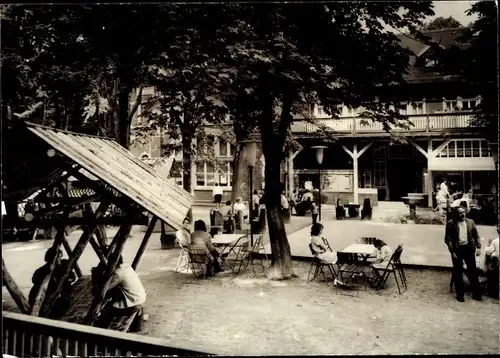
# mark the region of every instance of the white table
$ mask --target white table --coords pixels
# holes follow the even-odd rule
[[[372,255],[376,255],[376,248],[371,244],[351,244],[342,250],[341,252],[346,253],[358,254],[364,257],[366,256],[367,257]]]
[[[212,239],[212,244],[215,245],[219,245],[223,246],[224,245],[228,245],[234,242],[242,237],[244,237],[247,235],[237,234],[216,234]]]

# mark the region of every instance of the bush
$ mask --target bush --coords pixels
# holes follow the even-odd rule
[[[429,211],[424,211],[422,212],[417,212],[417,215],[415,219],[411,219],[409,214],[404,215],[396,217],[388,217],[383,221],[389,223],[408,224],[414,224],[441,225],[445,224],[445,219],[435,212]]]

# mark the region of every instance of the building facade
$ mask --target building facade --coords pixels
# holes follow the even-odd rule
[[[408,98],[404,112],[411,123],[410,129],[393,128],[389,133],[384,131],[381,123],[361,120],[359,116],[362,110],[341,106],[339,118],[330,118],[319,105],[311,109],[311,116],[332,130],[336,139],[335,144],[327,144],[321,169],[321,183],[314,146],[325,142],[315,133],[318,129],[316,125],[298,118],[291,125],[292,132],[303,148],[299,151],[290,152],[282,165],[283,182],[288,190],[303,188],[306,181],[311,181],[314,188],[321,188],[329,204],[334,204],[338,198],[345,202],[361,203],[367,197],[376,205],[378,201],[400,201],[410,193],[419,193],[425,196],[428,207],[432,207],[436,187],[445,177],[450,181],[453,190],[465,192],[472,188],[476,196],[487,198],[496,195],[497,180],[494,161],[488,142],[483,138],[482,129],[472,126],[472,112],[482,99],[468,90],[468,86],[460,78],[439,73],[430,47],[401,34],[400,43],[412,52],[405,96]],[[213,183],[220,183],[225,193],[225,198],[229,198],[232,188],[233,154],[234,148],[219,137],[221,129],[207,129],[213,137],[214,152],[220,164],[192,163],[192,190],[198,202],[211,201]],[[436,30],[427,34],[442,47],[450,46],[460,34],[460,30]],[[254,188],[261,189],[264,176],[265,158],[259,150],[254,171]],[[159,156],[160,135],[151,138],[150,144],[144,148],[132,148],[138,156],[143,152],[152,157]],[[171,175],[178,184],[182,185],[182,177],[175,169],[176,163],[182,162],[182,153],[173,153],[174,167]],[[247,198],[248,186],[248,171],[242,167],[243,180],[241,190],[243,197]]]

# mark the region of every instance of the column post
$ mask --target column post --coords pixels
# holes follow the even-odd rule
[[[358,150],[356,142],[353,147],[353,157],[352,155],[353,163],[353,192],[354,198],[353,200],[355,204],[359,204],[358,183]]]
[[[289,193],[292,193],[294,189],[294,166],[293,162],[294,156],[292,151],[290,150],[289,149],[288,162],[288,173],[289,189]]]
[[[428,207],[433,207],[433,200],[432,196],[434,184],[433,179],[433,174],[431,170],[429,168],[429,162],[431,158],[432,154],[432,146],[431,139],[428,139],[427,160],[427,182],[428,188],[427,186],[428,194]]]

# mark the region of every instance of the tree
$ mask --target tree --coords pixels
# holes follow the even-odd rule
[[[430,21],[422,27],[421,31],[428,31],[444,29],[455,29],[463,27],[463,25],[458,21],[451,16],[450,16],[446,18],[439,16],[441,17],[437,17]]]
[[[437,47],[434,55],[441,71],[446,74],[459,75],[473,93],[479,94],[481,98],[480,104],[474,110],[474,118],[470,125],[484,128],[484,133],[488,140],[498,142],[498,105],[497,90],[498,86],[497,30],[498,9],[496,3],[491,1],[480,1],[474,3],[468,11],[468,15],[476,14],[478,19],[465,29],[454,45],[446,49]]]
[[[285,141],[294,114],[310,103],[323,105],[332,115],[337,116],[337,105],[342,103],[355,107],[365,107],[364,115],[372,120],[381,121],[387,130],[390,124],[404,123],[406,118],[399,113],[398,87],[404,83],[403,75],[406,71],[409,57],[408,52],[400,47],[395,35],[384,30],[384,23],[396,28],[407,28],[415,34],[423,16],[432,15],[432,6],[428,1],[419,3],[307,4],[281,5],[269,4],[249,5],[235,4],[227,5],[217,18],[224,28],[219,33],[227,43],[227,53],[224,59],[228,67],[236,69],[232,93],[236,96],[243,91],[252,96],[255,115],[248,118],[234,118],[241,121],[256,121],[262,141],[263,152],[266,159],[265,176],[265,196],[272,252],[272,266],[271,277],[276,278],[289,278],[294,276],[289,245],[283,223],[279,212],[281,187],[280,178],[280,165],[286,154]]]

